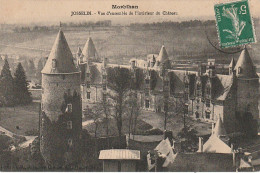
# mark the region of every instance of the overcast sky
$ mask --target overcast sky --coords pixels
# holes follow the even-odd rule
[[[16,24],[20,23],[24,24],[35,23],[52,24],[59,23],[59,21],[65,22],[74,21],[88,21],[107,20],[112,20],[114,24],[120,23],[123,24],[128,24],[134,22],[146,22],[169,21],[176,21],[196,19],[214,19],[214,9],[213,11],[214,4],[228,1],[226,0],[141,0],[137,1],[133,0],[123,0],[119,1],[103,0],[32,0],[0,0],[0,23]],[[138,5],[139,7],[138,11],[150,11],[154,12],[159,11],[166,11],[177,12],[179,15],[155,16],[102,16],[98,15],[86,16],[71,16],[71,11],[92,11],[92,13],[100,11],[105,12],[110,11],[117,12],[124,11],[124,10],[112,9],[111,5]],[[250,9],[253,17],[260,17],[260,0],[250,0]],[[136,10],[125,10],[127,12]]]

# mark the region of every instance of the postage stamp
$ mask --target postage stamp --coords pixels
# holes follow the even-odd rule
[[[256,40],[254,28],[252,18],[250,13],[248,0],[243,0],[239,1],[225,3],[217,4],[214,7],[217,27],[219,39],[220,47],[224,48],[237,46],[256,42]]]

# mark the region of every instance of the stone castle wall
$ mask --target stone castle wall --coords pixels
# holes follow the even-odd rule
[[[43,74],[42,77],[42,109],[50,119],[52,121],[56,121],[61,113],[61,106],[64,99],[64,93],[70,90],[71,94],[75,91],[79,93],[80,93],[80,74],[78,73],[75,73],[71,74]]]

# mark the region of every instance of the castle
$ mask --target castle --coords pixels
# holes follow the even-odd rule
[[[42,72],[42,113],[40,121],[40,143],[42,155],[47,162],[55,162],[60,165],[57,158],[72,161],[80,152],[80,144],[82,125],[82,112],[87,107],[102,101],[102,100],[110,90],[107,86],[107,69],[117,67],[129,69],[134,77],[141,72],[144,79],[139,90],[137,95],[143,109],[153,111],[160,112],[171,111],[171,109],[177,108],[179,104],[186,103],[188,106],[188,112],[190,116],[201,119],[214,122],[221,118],[227,133],[245,132],[245,129],[252,129],[248,131],[252,134],[257,134],[257,121],[259,117],[258,100],[259,77],[257,76],[255,68],[246,47],[244,48],[239,57],[237,63],[232,58],[229,68],[229,75],[216,74],[214,61],[209,61],[207,65],[200,65],[197,71],[175,70],[171,69],[171,64],[166,50],[163,45],[159,54],[152,54],[147,56],[147,61],[143,60],[131,59],[129,65],[109,64],[107,59],[99,57],[93,42],[91,38],[88,39],[82,51],[79,47],[76,57],[74,59],[66,40],[62,31],[60,30],[51,51],[45,66]],[[174,108],[170,103],[176,104]],[[245,124],[242,122],[247,122],[250,124]]]

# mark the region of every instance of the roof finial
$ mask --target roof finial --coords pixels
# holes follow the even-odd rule
[[[62,25],[61,20],[59,26],[60,28],[61,31]]]

